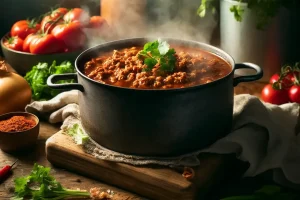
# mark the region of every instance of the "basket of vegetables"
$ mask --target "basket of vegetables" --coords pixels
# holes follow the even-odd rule
[[[105,19],[100,16],[89,16],[88,12],[80,8],[66,9],[68,8],[59,7],[59,8],[44,14],[39,19],[23,20],[17,21],[12,25],[11,29],[1,40],[1,46],[5,59],[19,74],[24,75],[38,62],[46,62],[51,64],[53,60],[60,62],[67,60],[74,61],[82,50],[88,47],[89,41],[92,37],[96,37],[103,41],[107,36],[109,27]]]

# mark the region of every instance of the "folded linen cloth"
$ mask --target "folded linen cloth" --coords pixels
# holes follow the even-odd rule
[[[290,103],[279,106],[261,102],[260,99],[254,96],[245,94],[246,95],[236,95],[234,98],[234,123],[232,132],[209,147],[192,153],[176,157],[166,158],[153,158],[127,155],[111,151],[102,147],[91,139],[87,144],[83,146],[85,151],[97,158],[111,161],[128,163],[136,165],[155,164],[172,166],[196,166],[201,164],[196,155],[204,152],[216,153],[221,154],[236,153],[238,159],[249,162],[250,166],[243,176],[252,177],[269,170],[273,170],[274,180],[282,185],[289,186],[300,189],[300,134],[296,134],[295,130],[298,123],[299,110],[300,106],[295,103]],[[26,111],[33,113],[41,117],[45,117],[51,123],[63,122],[61,129],[65,130],[75,124],[80,124],[80,116],[78,104],[78,91],[75,90],[62,93],[48,101],[35,101],[26,107]]]

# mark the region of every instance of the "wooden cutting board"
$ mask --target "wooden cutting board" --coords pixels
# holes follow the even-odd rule
[[[228,177],[232,178],[233,173],[228,173],[229,171],[236,172],[235,168],[241,164],[231,155],[204,154],[200,156],[201,164],[199,167],[195,168],[195,178],[190,181],[186,180],[182,175],[182,171],[164,167],[152,166],[146,166],[140,167],[122,163],[118,163],[107,161],[97,159],[90,155],[85,153],[80,146],[75,145],[70,137],[59,132],[48,139],[46,143],[46,150],[47,158],[52,164],[89,177],[121,188],[138,194],[145,197],[153,199],[164,199],[168,200],[181,199],[187,200],[192,199],[197,199],[204,196],[211,189],[216,186]]]

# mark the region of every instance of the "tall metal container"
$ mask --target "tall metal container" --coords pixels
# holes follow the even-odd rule
[[[247,8],[247,4],[231,0],[220,0],[220,48],[232,55],[236,62],[252,62],[257,64],[263,68],[264,72],[264,77],[259,81],[267,82],[272,75],[280,70],[281,66],[289,62],[293,61],[292,55],[295,55],[295,51],[299,52],[299,48],[296,49],[296,46],[291,42],[292,38],[293,22],[291,19],[291,12],[284,9],[281,9],[277,16],[273,20],[263,31],[256,28],[256,18],[255,13]],[[245,11],[241,22],[236,21],[232,12],[230,12],[230,7],[239,4]],[[249,71],[243,70],[239,72],[242,75],[252,73]]]

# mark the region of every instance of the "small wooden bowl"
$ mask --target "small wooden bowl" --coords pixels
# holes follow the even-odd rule
[[[37,140],[39,133],[39,126],[40,128],[39,118],[33,114],[26,112],[12,112],[1,115],[0,116],[0,121],[9,119],[10,118],[14,116],[25,116],[26,118],[30,118],[34,120],[37,124],[32,128],[25,131],[15,132],[4,132],[0,131],[0,148],[2,151],[9,152],[14,152],[31,148],[34,146]]]

